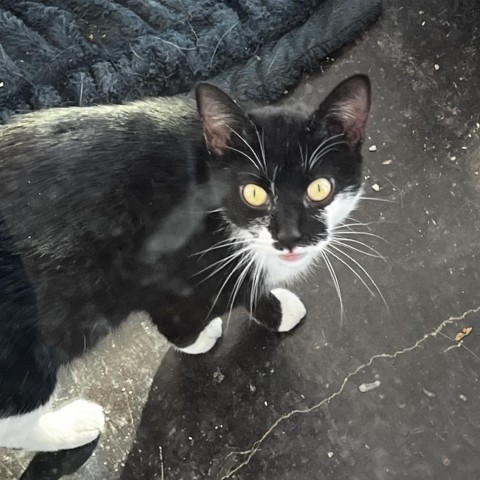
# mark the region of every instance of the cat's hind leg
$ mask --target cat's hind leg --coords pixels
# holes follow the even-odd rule
[[[49,403],[30,412],[7,417],[0,420],[0,447],[15,448],[33,451],[54,451],[75,448],[91,442],[96,439],[104,428],[104,415],[101,407],[94,403],[83,400],[75,400],[56,410],[51,410]]]
[[[264,296],[260,298],[256,304],[253,314],[253,319],[258,323],[273,331],[284,332],[290,331],[299,324],[301,320],[305,317],[306,311],[305,307],[299,298],[293,293],[286,289],[278,288],[272,290]]]
[[[82,400],[74,401],[56,410],[52,410],[51,405],[57,382],[58,367],[53,352],[42,344],[34,328],[24,330],[23,335],[10,335],[10,339],[0,338],[0,447],[17,448],[32,451],[54,451],[74,448],[91,442],[100,434],[104,425],[104,417],[101,406]]]
[[[11,335],[9,340],[0,341],[0,447],[17,448],[32,451],[54,451],[73,448],[92,442],[100,433],[105,425],[102,409],[99,405],[82,400],[74,401],[56,410],[51,409],[51,405],[57,383],[58,366],[52,351],[43,345],[34,328],[24,330],[20,336]]]
[[[46,346],[37,326],[38,315],[35,289],[30,282],[7,225],[0,213],[0,447],[16,448],[34,451],[53,451],[74,448],[93,441],[103,429],[104,418],[101,406],[81,400],[74,401],[57,410],[51,410],[50,404],[57,382],[58,363],[54,352]]]

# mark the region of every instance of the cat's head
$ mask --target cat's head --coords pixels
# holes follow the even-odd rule
[[[246,251],[264,271],[267,282],[273,284],[290,280],[308,269],[322,254],[322,250],[328,243],[336,226],[342,223],[357,204],[361,188],[361,146],[364,140],[366,124],[370,106],[370,81],[365,75],[356,75],[340,83],[311,114],[303,114],[280,107],[268,107],[245,112],[228,95],[210,84],[200,84],[197,88],[197,106],[203,123],[206,143],[210,153],[213,172],[217,171],[224,191],[223,214],[230,227],[232,237],[238,240],[238,247]]]

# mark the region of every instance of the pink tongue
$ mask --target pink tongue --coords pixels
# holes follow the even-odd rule
[[[281,258],[286,261],[293,261],[297,260],[303,256],[304,255],[296,253],[290,252],[289,253],[280,255]]]

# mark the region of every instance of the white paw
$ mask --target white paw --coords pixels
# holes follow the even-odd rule
[[[296,295],[285,289],[278,288],[271,291],[272,294],[279,300],[282,314],[282,319],[278,329],[279,332],[287,332],[294,328],[306,315],[306,310],[304,305]]]
[[[57,410],[47,413],[40,417],[38,425],[41,431],[44,432],[46,445],[60,449],[68,449],[77,447],[91,442],[97,438],[104,428],[105,420],[102,407],[98,404],[83,400],[78,400],[72,402]]]
[[[222,320],[220,317],[216,317],[209,323],[199,335],[194,343],[184,348],[175,347],[179,350],[185,353],[192,354],[201,354],[206,352],[210,350],[215,344],[217,340],[222,334]]]

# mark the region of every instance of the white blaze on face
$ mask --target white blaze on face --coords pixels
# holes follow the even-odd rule
[[[359,201],[362,192],[361,189],[354,191],[348,190],[348,189],[336,195],[334,199],[324,210],[324,216],[329,232],[335,227],[342,223],[356,207]]]
[[[243,240],[248,240],[249,252],[255,260],[254,267],[262,271],[264,278],[264,286],[268,291],[276,286],[287,284],[292,281],[301,274],[306,272],[318,255],[325,242],[323,241],[315,245],[305,247],[303,246],[295,248],[295,253],[299,255],[298,260],[292,261],[287,261],[282,259],[282,255],[289,253],[287,249],[282,251],[274,247],[275,241],[266,227],[258,225],[249,229],[238,229],[235,233],[236,238],[240,238]]]
[[[320,256],[322,250],[329,243],[329,238],[308,246],[298,246],[293,252],[299,256],[293,261],[287,261],[281,256],[289,253],[286,249],[282,251],[274,247],[275,241],[267,228],[268,220],[263,221],[259,221],[248,229],[233,228],[233,238],[243,240],[239,245],[240,249],[248,245],[249,253],[255,259],[253,267],[262,270],[265,280],[265,288],[269,289],[291,282],[301,275],[305,273],[314,265],[314,261]],[[323,211],[321,218],[326,225],[329,232],[334,228],[342,223],[355,208],[361,195],[361,191],[351,191],[347,190],[336,195],[334,200]]]

